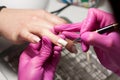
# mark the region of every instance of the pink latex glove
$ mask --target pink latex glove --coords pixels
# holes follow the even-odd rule
[[[30,44],[22,53],[20,57],[19,64],[19,75],[18,73],[19,80],[53,80],[54,75],[56,66],[60,58],[60,55],[61,47],[57,46],[53,46],[55,47],[53,48],[52,44],[48,38],[44,37],[39,44]]]
[[[94,47],[94,49],[102,65],[104,65],[107,69],[112,70],[112,71],[120,76],[120,49],[119,51],[120,47],[120,33],[114,31],[114,32],[107,33],[103,34],[99,34],[93,31],[95,31],[95,30],[111,24],[114,23],[115,23],[114,16],[113,18],[112,14],[105,12],[94,8],[90,8],[92,9],[89,9],[87,18],[82,22],[75,24],[71,24],[56,26],[55,29],[57,31],[61,31],[63,34],[66,30],[67,32],[67,33],[63,35],[67,35],[68,37],[72,37],[74,34],[75,36],[75,34],[71,32],[71,36],[70,34],[66,34],[70,31],[76,31],[80,30],[80,36],[82,40],[81,45],[82,43],[82,49],[83,51],[87,51],[89,49],[89,45],[93,45]],[[75,30],[76,29],[78,30]]]
[[[75,23],[73,24],[66,24],[58,25],[54,27],[55,32],[58,32],[56,33],[60,32],[62,36],[63,35],[64,35],[66,39],[67,38],[73,40],[81,36],[80,35],[79,32],[80,34],[80,25],[81,27],[82,23]]]
[[[88,16],[84,22],[84,23],[81,28],[81,39],[86,43],[90,45],[93,45],[94,47],[94,49],[100,61],[104,66],[120,76],[120,49],[119,51],[120,47],[120,33],[114,31],[114,32],[107,33],[103,34],[99,34],[93,31],[95,31],[95,30],[111,24],[114,23],[115,23],[114,17],[110,14],[106,12],[96,9],[90,9],[88,15]]]

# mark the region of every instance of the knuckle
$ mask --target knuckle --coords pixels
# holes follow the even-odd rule
[[[31,40],[33,36],[29,34],[27,34],[26,37],[26,39]]]
[[[108,42],[106,46],[108,49],[112,48],[114,45],[114,41],[112,39],[108,39],[107,42]]]
[[[20,37],[23,37],[24,34],[25,37],[24,32],[26,31],[22,30],[21,30],[19,34]]]
[[[44,10],[40,10],[36,11],[36,13],[37,15],[42,17],[46,15],[45,14],[48,12]]]
[[[21,38],[30,39],[31,37],[31,36],[27,31],[23,30],[22,29],[19,35]]]
[[[94,42],[94,34],[90,34],[86,41],[92,43]]]
[[[46,29],[41,29],[43,30],[39,31],[39,34],[42,36],[46,36],[44,35],[49,34],[49,31]]]

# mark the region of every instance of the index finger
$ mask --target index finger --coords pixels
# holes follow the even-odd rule
[[[43,10],[39,11],[42,13],[40,14],[38,15],[43,18],[49,22],[50,22],[57,25],[60,24],[67,23],[65,20],[55,15]],[[42,14],[42,17],[41,15]]]

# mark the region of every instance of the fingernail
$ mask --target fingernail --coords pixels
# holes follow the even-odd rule
[[[68,42],[63,39],[58,39],[57,43],[65,47],[68,43]]]
[[[71,49],[72,49],[71,52],[76,53],[78,52],[75,45],[73,45]]]
[[[35,36],[34,35],[33,40],[37,43],[39,43],[41,39],[39,37]]]

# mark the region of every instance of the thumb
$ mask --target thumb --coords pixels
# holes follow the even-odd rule
[[[62,47],[56,46],[54,48],[54,52],[52,60],[52,63],[53,67],[57,67],[56,66],[58,63],[60,59],[61,53],[60,52],[62,51]]]
[[[107,39],[109,38],[105,35],[98,34],[97,32],[86,32],[81,35],[81,39],[88,44],[89,44],[102,49],[105,49],[109,47],[111,42],[111,39]]]
[[[44,63],[49,57],[51,53],[52,49],[52,44],[50,40],[46,37],[43,37],[42,40],[42,44],[39,54],[40,52],[39,57],[39,64],[41,65],[45,64]]]

